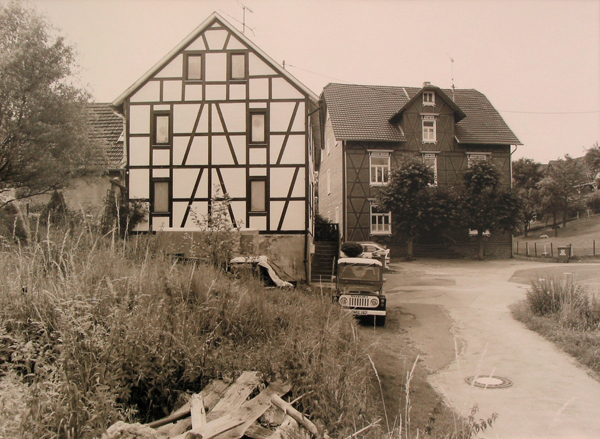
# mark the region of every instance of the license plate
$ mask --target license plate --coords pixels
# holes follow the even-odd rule
[[[368,315],[368,311],[364,310],[351,310],[351,311],[354,315],[363,316]]]

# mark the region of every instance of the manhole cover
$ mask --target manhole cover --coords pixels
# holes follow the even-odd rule
[[[466,383],[478,387],[490,389],[497,388],[505,388],[513,386],[513,382],[507,378],[495,376],[472,376],[465,379]]]

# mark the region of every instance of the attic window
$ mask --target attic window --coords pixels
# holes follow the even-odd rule
[[[428,92],[423,92],[423,105],[426,106],[435,106],[435,94],[436,93],[427,91]]]
[[[245,53],[231,53],[230,56],[230,79],[235,80],[239,80],[246,79],[246,57]]]
[[[185,61],[185,79],[193,81],[202,80],[202,54],[197,54],[191,55],[191,54],[186,56]]]

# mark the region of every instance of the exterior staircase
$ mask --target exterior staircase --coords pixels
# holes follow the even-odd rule
[[[454,250],[449,246],[444,244],[416,244],[413,253],[414,257],[421,258],[453,259],[463,258],[464,256]]]
[[[325,282],[331,282],[334,274],[335,265],[339,256],[339,243],[336,241],[324,241],[322,242],[315,242],[315,253],[312,258],[311,283]]]

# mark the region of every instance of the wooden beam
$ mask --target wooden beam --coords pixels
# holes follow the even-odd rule
[[[305,428],[317,438],[322,438],[323,436],[319,432],[316,426],[310,420],[306,418],[290,404],[282,399],[277,395],[273,395],[272,400],[273,404],[277,406],[301,425]]]

